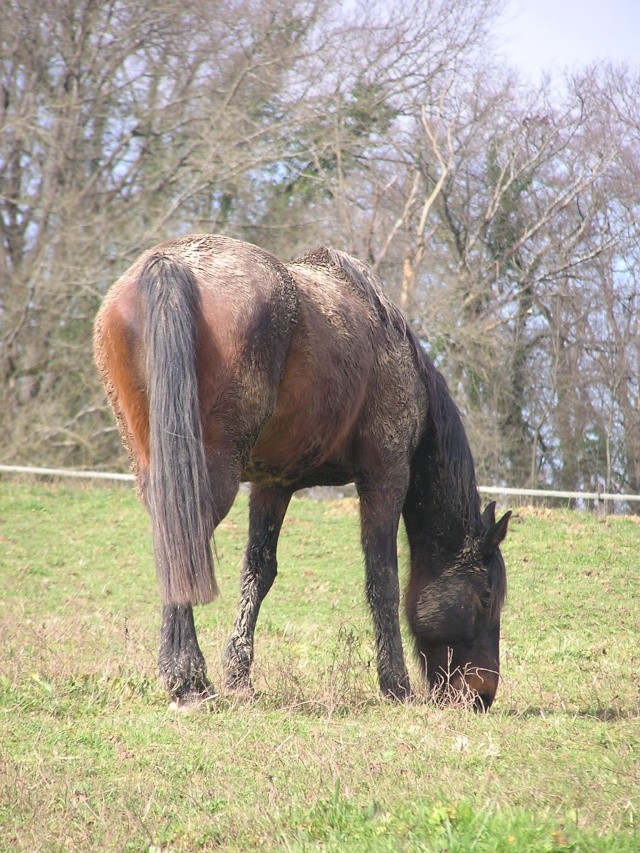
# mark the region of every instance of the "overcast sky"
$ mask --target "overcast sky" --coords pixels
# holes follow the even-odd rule
[[[555,73],[566,67],[573,68],[583,66],[597,59],[605,58],[616,61],[625,61],[632,67],[640,70],[640,0],[508,0],[502,31],[502,48],[509,61],[536,81],[545,69]]]

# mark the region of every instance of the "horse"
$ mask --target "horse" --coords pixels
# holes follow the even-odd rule
[[[143,253],[109,290],[95,320],[94,351],[98,370],[134,472],[139,495],[150,514],[154,555],[163,603],[158,674],[174,705],[185,708],[215,695],[194,626],[193,606],[210,602],[217,593],[210,542],[214,530],[229,511],[242,481],[250,482],[248,539],[242,563],[240,602],[223,658],[226,689],[251,696],[255,629],[260,606],[277,576],[277,539],[293,492],[307,487],[355,484],[359,499],[366,594],[373,621],[379,686],[383,696],[402,701],[413,698],[401,641],[397,538],[402,516],[411,557],[404,607],[424,680],[435,696],[467,695],[478,711],[489,709],[498,687],[500,615],[506,591],[506,569],[499,547],[506,534],[510,512],[496,520],[495,502],[481,512],[473,459],[461,417],[446,384],[400,310],[385,297],[380,282],[366,265],[341,251],[321,246],[286,265],[262,248],[224,236],[193,234],[160,244]]]

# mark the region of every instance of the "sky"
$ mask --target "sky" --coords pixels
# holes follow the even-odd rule
[[[582,67],[598,59],[607,59],[618,62],[626,62],[633,68],[640,69],[640,0],[508,0],[501,31],[500,46],[507,59],[535,83],[546,70],[553,74],[559,73],[564,69]]]

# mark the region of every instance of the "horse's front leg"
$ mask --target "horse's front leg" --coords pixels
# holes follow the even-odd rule
[[[190,605],[165,605],[163,609],[163,617],[159,658],[159,673],[162,681],[177,707],[185,707],[197,704],[216,694],[207,677],[205,660],[197,641],[192,608]]]
[[[225,651],[226,683],[227,689],[252,695],[253,689],[250,678],[250,672],[254,654],[254,633],[261,604],[271,587],[277,574],[277,562],[276,553],[278,538],[292,492],[279,486],[252,486],[249,510],[249,535],[242,566],[240,600],[234,627]]]
[[[366,593],[373,620],[377,658],[377,666],[380,689],[384,696],[402,701],[410,698],[411,690],[403,653],[399,617],[400,592],[398,575],[397,538],[400,510],[394,508],[394,501],[389,499],[389,495],[367,490],[360,493],[362,542],[365,559],[366,577]]]

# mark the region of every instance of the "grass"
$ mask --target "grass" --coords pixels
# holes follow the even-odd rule
[[[211,850],[630,851],[640,849],[640,717],[638,557],[640,526],[634,518],[598,518],[567,511],[519,510],[504,546],[511,586],[503,620],[503,676],[496,704],[486,717],[436,707],[425,701],[399,708],[378,698],[369,618],[364,604],[356,502],[318,502],[294,498],[281,538],[279,577],[261,612],[256,639],[256,702],[244,705],[224,695],[206,710],[184,716],[172,713],[155,675],[160,612],[145,515],[129,489],[25,483],[3,479],[0,488],[0,850]],[[221,599],[196,613],[199,638],[214,682],[221,681],[220,655],[233,620],[246,527],[246,500],[242,495],[216,534]]]

